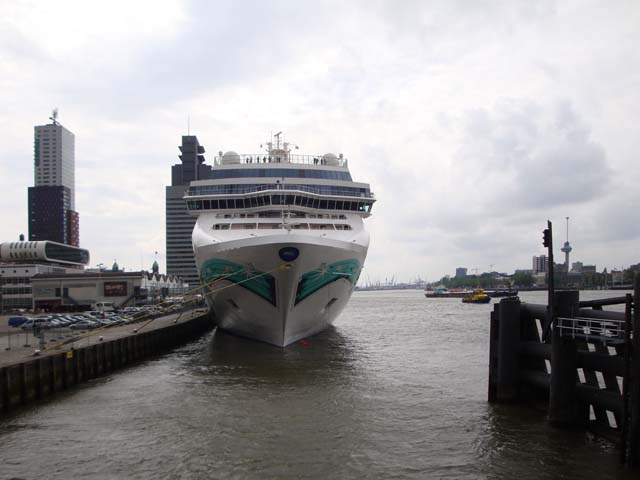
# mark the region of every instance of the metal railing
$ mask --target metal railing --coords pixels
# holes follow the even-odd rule
[[[598,319],[582,317],[569,318],[563,317],[557,317],[555,328],[559,328],[561,336],[593,341],[599,341],[604,344],[620,341],[624,341],[625,335],[625,320],[603,319]]]
[[[278,155],[270,155],[266,153],[261,154],[239,154],[228,157],[214,156],[213,161],[215,166],[223,165],[244,164],[290,163],[293,164],[319,165],[318,166],[348,167],[348,159],[340,157],[327,159],[322,155],[300,155],[296,154]],[[227,163],[222,163],[224,158]],[[234,161],[229,162],[230,158]]]
[[[300,191],[320,195],[325,195],[360,198],[376,198],[372,192],[359,192],[346,189],[350,187],[311,186],[297,184],[292,184],[282,183],[273,185],[260,185],[244,188],[232,188],[228,185],[211,185],[190,187],[183,199],[189,199],[200,196],[227,195],[239,195],[269,191],[276,193],[280,190]]]

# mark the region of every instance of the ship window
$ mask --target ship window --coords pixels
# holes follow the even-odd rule
[[[344,202],[342,201],[336,201],[336,209],[339,210],[343,210],[344,206]]]
[[[294,201],[295,205],[296,205],[300,206],[302,201],[302,197],[298,196],[295,197],[295,203]]]
[[[258,206],[258,202],[256,197],[252,197],[249,199],[249,203],[251,207],[255,207]]]
[[[293,229],[305,229],[305,230],[309,229],[309,228],[308,224],[295,224],[297,225],[293,225]]]
[[[336,206],[336,202],[333,200],[329,200],[327,205],[328,209],[335,210]]]
[[[294,202],[294,196],[292,195],[287,195],[285,204],[288,205],[292,205]]]
[[[203,208],[207,210],[210,209],[211,209],[211,201],[209,200],[204,200],[203,203]]]
[[[221,229],[222,230],[229,230],[230,226],[229,224],[222,224],[220,225]]]
[[[211,200],[211,208],[213,209],[217,209],[219,208],[219,204],[218,200]]]
[[[319,204],[319,208],[322,209],[327,209],[327,201],[325,200],[320,200]]]

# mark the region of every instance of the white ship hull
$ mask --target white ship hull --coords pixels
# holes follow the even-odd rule
[[[217,241],[197,226],[194,232],[194,251],[206,298],[219,327],[234,334],[284,347],[303,338],[316,334],[332,324],[348,302],[363,265],[368,247],[368,234],[363,230],[347,239],[343,233],[323,234],[282,230],[275,232]],[[295,260],[282,259],[282,249],[299,252]]]

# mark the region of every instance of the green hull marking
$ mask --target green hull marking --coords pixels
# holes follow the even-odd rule
[[[276,306],[275,291],[275,280],[273,276],[269,274],[251,269],[243,265],[221,259],[210,259],[205,261],[200,271],[201,284],[206,284],[218,278],[234,283],[244,288],[261,297],[273,305]]]
[[[331,264],[325,268],[311,271],[304,274],[298,284],[295,303],[296,305],[319,289],[341,278],[348,280],[354,285],[357,283],[360,271],[360,263],[355,259],[348,259]]]

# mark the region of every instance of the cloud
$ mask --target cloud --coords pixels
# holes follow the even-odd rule
[[[62,122],[76,134],[77,179],[82,241],[92,252],[93,260],[138,266],[164,245],[164,192],[188,118],[209,156],[221,149],[254,152],[271,131],[283,130],[305,153],[344,152],[355,180],[370,183],[379,200],[367,222],[372,241],[366,269],[371,278],[441,276],[457,266],[485,268],[492,262],[501,270],[528,267],[532,255],[540,252],[539,230],[548,218],[561,225],[566,215],[572,217],[574,256],[588,263],[635,263],[638,231],[630,219],[638,205],[634,187],[640,179],[635,157],[640,146],[635,112],[640,109],[640,52],[639,10],[632,3],[588,4],[581,2],[470,2],[462,1],[298,2],[114,1],[102,3],[63,0],[35,8],[31,2],[6,2],[0,6],[0,128],[3,132],[0,173],[6,180],[0,210],[0,239],[13,238],[26,224],[26,187],[32,183],[32,127],[45,122],[52,107],[60,107]]]
[[[458,158],[458,174],[463,178],[467,171],[473,182],[485,186],[486,194],[481,202],[493,211],[501,211],[506,204],[509,209],[544,209],[553,206],[561,206],[593,200],[605,192],[611,178],[604,147],[590,138],[590,129],[568,100],[558,101],[546,109],[533,102],[501,101],[492,111],[472,111],[467,114],[465,137]]]

